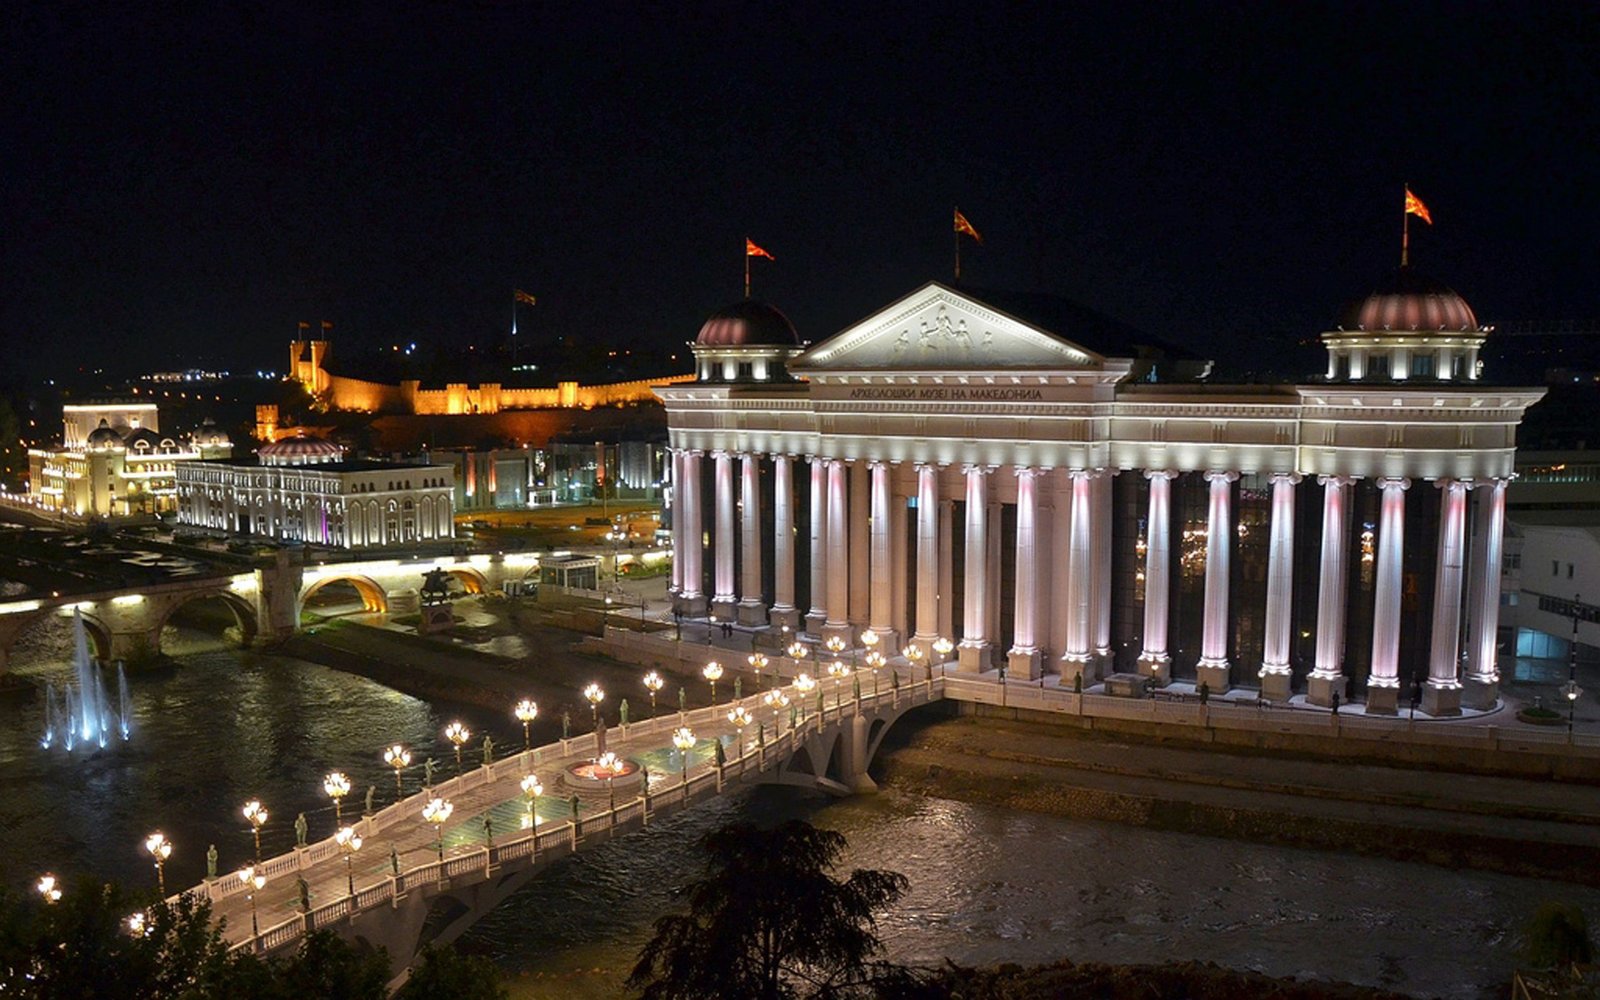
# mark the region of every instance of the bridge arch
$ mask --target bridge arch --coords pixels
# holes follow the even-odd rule
[[[448,573],[460,583],[466,594],[473,595],[483,594],[487,592],[488,586],[486,576],[474,569],[463,567],[447,568]]]
[[[255,608],[247,601],[227,589],[216,589],[186,595],[170,604],[160,618],[155,631],[158,639],[174,615],[182,608],[197,601],[218,600],[231,612],[240,631],[241,645],[247,647],[251,646],[259,630],[259,625]]]
[[[33,613],[14,616],[5,628],[0,628],[0,674],[5,674],[10,669],[13,651],[18,640],[42,625],[55,620],[71,620],[71,610],[59,607],[43,609]],[[110,630],[103,621],[89,611],[80,611],[84,622],[86,635],[91,656],[98,660],[110,661],[113,647]]]
[[[388,596],[384,588],[369,576],[346,573],[334,573],[315,580],[304,588],[297,601],[297,615],[303,612],[307,602],[318,592],[331,584],[344,583],[353,587],[361,598],[366,612],[387,612],[389,608]]]

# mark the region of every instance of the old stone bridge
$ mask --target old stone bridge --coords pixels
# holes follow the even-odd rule
[[[135,589],[69,594],[0,602],[0,674],[8,670],[11,651],[19,636],[48,616],[81,613],[96,656],[102,660],[134,659],[159,652],[163,628],[180,608],[197,601],[221,602],[233,616],[242,644],[286,638],[296,630],[306,601],[320,589],[339,582],[352,586],[368,610],[407,611],[414,609],[423,573],[436,567],[447,570],[469,594],[499,589],[503,582],[523,579],[537,566],[532,554],[481,555],[435,558],[423,557],[301,564],[282,551],[274,563],[248,572],[181,579]]]

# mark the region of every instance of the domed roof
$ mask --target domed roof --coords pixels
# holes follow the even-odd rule
[[[274,465],[293,465],[316,464],[339,461],[343,456],[343,450],[339,445],[319,438],[307,437],[296,437],[264,445],[256,453],[263,464]]]
[[[163,447],[163,438],[157,433],[147,428],[139,428],[131,431],[124,439],[126,446],[131,450],[141,450],[151,452],[160,452]]]
[[[102,418],[96,428],[88,434],[86,441],[87,447],[94,449],[106,449],[119,447],[123,446],[123,440],[117,432],[110,427],[106,419]]]
[[[702,327],[695,343],[700,346],[800,346],[799,337],[793,325],[781,311],[770,305],[750,298],[718,310],[709,316]]]
[[[1444,284],[1416,272],[1408,267],[1402,267],[1390,275],[1366,297],[1347,306],[1337,321],[1338,329],[1345,331],[1380,332],[1426,331],[1469,332],[1479,330],[1479,325],[1472,309],[1461,296]]]
[[[227,433],[217,426],[212,418],[208,417],[203,420],[201,427],[193,434],[193,440],[196,445],[212,447],[231,445],[231,441]]]

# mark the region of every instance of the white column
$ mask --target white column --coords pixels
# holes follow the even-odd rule
[[[1171,533],[1170,526],[1172,481],[1178,473],[1166,470],[1151,470],[1144,473],[1149,482],[1148,516],[1146,522],[1143,647],[1138,663],[1139,671],[1160,687],[1170,682],[1169,623]]]
[[[899,648],[892,621],[892,576],[890,535],[891,527],[890,502],[890,468],[888,462],[874,461],[869,464],[870,474],[870,559],[869,629],[884,637],[881,647],[891,653]]]
[[[938,601],[938,632],[941,637],[952,638],[955,632],[955,611],[953,599],[954,587],[953,523],[954,517],[954,500],[942,498],[939,502]]]
[[[1068,582],[1066,599],[1067,629],[1066,650],[1061,658],[1060,672],[1063,685],[1071,685],[1081,674],[1085,688],[1096,679],[1091,666],[1091,588],[1093,552],[1091,495],[1094,472],[1074,469],[1070,473],[1071,495],[1068,552]]]
[[[771,614],[773,623],[778,626],[787,625],[792,631],[799,628],[800,616],[795,604],[795,537],[793,519],[792,455],[777,454],[773,456],[774,472],[774,603]]]
[[[1204,606],[1201,656],[1197,668],[1197,685],[1204,683],[1212,695],[1229,690],[1228,638],[1231,622],[1229,611],[1229,592],[1232,542],[1234,533],[1231,510],[1232,484],[1239,477],[1233,472],[1208,472],[1205,477],[1209,485]]]
[[[1366,711],[1370,713],[1392,714],[1398,711],[1398,670],[1404,539],[1404,500],[1409,481],[1402,478],[1384,478],[1376,482],[1382,493],[1381,509],[1377,544],[1376,585],[1372,657]]]
[[[1015,557],[1014,644],[1008,653],[1008,674],[1013,679],[1032,680],[1039,676],[1040,658],[1037,631],[1036,610],[1039,555],[1037,544],[1037,480],[1042,470],[1030,468],[1017,468],[1017,527]]]
[[[719,620],[731,621],[734,617],[737,597],[734,555],[735,551],[735,505],[732,454],[724,449],[713,452],[715,476],[714,565],[714,592],[712,604],[712,615]]]
[[[916,620],[914,642],[922,649],[925,656],[931,655],[931,646],[938,636],[938,599],[940,575],[938,569],[938,515],[939,509],[937,468],[930,464],[919,464],[916,468],[918,477],[917,528]]]
[[[1093,646],[1097,662],[1097,672],[1104,676],[1113,672],[1114,660],[1111,645],[1113,526],[1112,510],[1115,469],[1105,469],[1095,479],[1091,490],[1093,550],[1093,581],[1091,587]]]
[[[1468,706],[1479,709],[1492,709],[1498,702],[1497,636],[1500,601],[1505,503],[1507,479],[1475,483],[1475,489],[1489,491],[1480,497],[1477,506],[1476,550],[1472,559],[1471,586],[1469,602],[1469,636],[1467,672],[1464,699]]]
[[[806,630],[813,635],[820,635],[822,627],[827,620],[828,584],[827,541],[828,503],[829,486],[828,479],[828,460],[819,456],[810,456],[810,569],[809,573],[810,609],[806,617]]]
[[[738,618],[742,624],[758,626],[766,624],[766,610],[763,601],[760,483],[760,456],[755,453],[746,453],[741,456],[742,541],[741,550],[741,598],[738,608]]]
[[[683,545],[684,567],[680,580],[681,596],[684,602],[683,613],[697,616],[705,613],[704,595],[702,591],[703,575],[703,532],[700,464],[702,453],[697,450],[686,450],[682,456],[683,476],[681,493],[683,500]]]
[[[1067,650],[1069,592],[1071,573],[1070,546],[1071,532],[1072,490],[1070,474],[1062,470],[1051,475],[1052,496],[1052,528],[1050,534],[1051,592],[1048,610],[1050,645],[1058,674],[1060,660]]]
[[[849,564],[849,607],[847,618],[852,625],[859,627],[867,625],[870,614],[870,554],[871,548],[870,525],[870,475],[866,465],[858,463],[847,463],[848,508],[848,529],[847,556]]]
[[[1295,487],[1302,477],[1293,473],[1272,474],[1271,515],[1263,661],[1260,671],[1262,696],[1277,701],[1287,701],[1291,692],[1292,668],[1290,663],[1295,505]]]
[[[845,462],[835,459],[828,462],[827,540],[829,572],[827,576],[827,617],[825,632],[828,636],[837,635],[848,640],[854,640],[848,620],[849,598],[849,567],[848,546],[849,542],[848,471]]]
[[[987,477],[989,469],[979,466],[967,466],[964,471],[966,479],[965,501],[966,505],[965,570],[963,605],[963,635],[959,651],[959,670],[978,673],[988,667],[989,640],[986,621],[987,601]]]
[[[1461,607],[1465,568],[1465,534],[1467,499],[1471,484],[1458,480],[1441,479],[1436,484],[1440,491],[1441,508],[1436,565],[1428,680],[1423,693],[1423,710],[1433,716],[1459,714],[1461,698],[1459,668]]]
[[[1336,697],[1342,701],[1348,697],[1345,678],[1342,672],[1347,594],[1346,570],[1348,542],[1347,536],[1349,493],[1354,477],[1322,476],[1318,480],[1324,491],[1318,598],[1315,663],[1308,679],[1307,702],[1329,708]]]
[[[681,589],[681,579],[683,567],[683,546],[681,478],[681,449],[668,448],[670,499],[668,504],[669,522],[672,526],[672,565],[668,590],[669,596],[675,598]]]

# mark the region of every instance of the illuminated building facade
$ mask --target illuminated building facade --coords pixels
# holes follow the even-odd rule
[[[1203,685],[1212,695],[1247,686],[1270,700],[1364,701],[1366,712],[1388,714],[1413,697],[1437,716],[1498,701],[1496,640],[1506,484],[1514,469],[1516,427],[1543,390],[1497,387],[1481,381],[1477,353],[1489,332],[1455,293],[1404,268],[1347,310],[1322,339],[1330,354],[1326,375],[1303,384],[1215,385],[1208,364],[1081,308],[1049,297],[973,293],[932,282],[817,345],[805,347],[779,311],[749,300],[711,317],[696,343],[697,381],[657,387],[668,413],[674,534],[673,594],[681,613],[855,640],[868,629],[890,650],[954,639],[959,669],[1090,689],[1114,673]]]
[[[585,503],[598,500],[602,493],[613,499],[654,499],[660,496],[664,476],[666,448],[662,442],[625,441],[618,443],[553,443],[540,447],[428,451],[428,461],[454,466],[456,487],[455,502],[458,510],[520,509],[564,503]]]
[[[352,549],[373,549],[453,538],[453,471],[449,466],[348,460],[337,444],[312,438],[292,438],[261,446],[254,461],[184,461],[177,467],[177,505],[179,524],[237,535]]]
[[[232,447],[229,437],[208,420],[195,433],[169,436],[160,432],[158,407],[153,403],[110,402],[66,405],[63,409],[63,436],[60,448],[30,449],[30,496],[42,508],[82,516],[125,516],[166,513],[177,508],[176,467],[179,462],[230,456]]]

